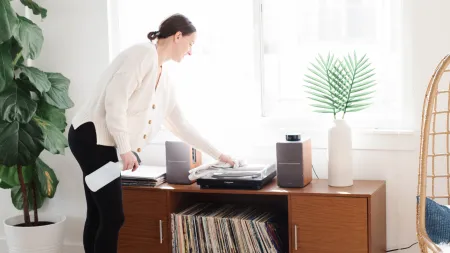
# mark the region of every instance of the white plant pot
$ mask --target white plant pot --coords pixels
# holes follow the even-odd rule
[[[62,246],[64,238],[64,228],[66,217],[59,215],[39,215],[39,221],[44,221],[53,222],[53,224],[33,227],[20,227],[14,226],[24,222],[23,214],[18,216],[12,217],[4,220],[4,225],[7,245],[10,253],[62,253]],[[33,222],[33,216],[31,213],[31,219]]]
[[[345,120],[341,119],[335,119],[334,123],[328,132],[328,182],[329,186],[339,187],[353,186],[352,152],[352,132],[350,127]]]

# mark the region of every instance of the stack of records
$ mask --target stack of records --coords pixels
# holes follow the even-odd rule
[[[127,170],[121,172],[121,177],[122,185],[127,186],[144,186],[155,187],[160,185],[166,182],[166,168],[157,166],[148,166],[142,165],[135,171]]]
[[[180,253],[189,252],[212,252],[217,253],[247,252],[251,253],[282,252],[281,240],[278,233],[278,226],[273,213],[259,210],[255,207],[244,207],[233,205],[202,203],[198,203],[180,212],[171,214],[172,244],[172,252]]]

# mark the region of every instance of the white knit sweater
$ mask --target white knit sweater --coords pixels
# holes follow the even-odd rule
[[[184,117],[177,102],[168,71],[163,68],[159,83],[155,91],[158,68],[158,56],[155,45],[150,42],[133,46],[119,54],[108,67],[101,77],[94,92],[82,106],[73,119],[72,123],[75,129],[83,123],[91,121],[95,124],[98,145],[111,146],[116,146],[120,155],[133,150],[139,152],[149,143],[158,132],[163,124],[179,138],[185,142],[210,155],[217,160],[221,153],[195,130]]]

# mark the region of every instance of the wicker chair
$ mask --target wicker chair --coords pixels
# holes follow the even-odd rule
[[[450,205],[450,107],[450,69],[446,69],[450,66],[450,55],[446,55],[438,65],[428,84],[423,106],[420,148],[420,161],[418,179],[418,186],[417,193],[419,197],[419,203],[417,206],[416,229],[419,245],[422,252],[443,252],[438,246],[430,240],[425,227],[425,212],[426,196],[442,204]]]

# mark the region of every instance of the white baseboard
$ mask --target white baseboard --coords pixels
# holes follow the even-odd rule
[[[64,246],[63,253],[84,253],[84,251],[82,243],[65,243]],[[0,252],[2,253],[6,253],[8,252],[6,242],[6,238],[4,237],[0,237]]]

